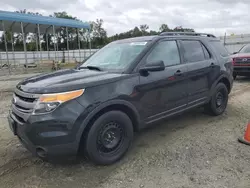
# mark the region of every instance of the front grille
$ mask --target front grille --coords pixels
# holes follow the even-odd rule
[[[18,94],[14,93],[12,103],[18,111],[25,113],[31,113],[34,108],[37,98],[28,98],[24,96],[16,95]]]
[[[25,123],[25,120],[21,117],[14,113],[12,113],[17,120],[22,123]]]
[[[21,112],[28,113],[30,113],[34,110],[30,108],[31,109],[27,108],[17,105],[15,105],[16,109],[20,111]]]
[[[30,109],[26,108],[25,108],[21,106],[17,105],[16,106],[18,109],[26,111]]]
[[[17,97],[26,102],[30,102],[30,103],[34,102],[35,98],[29,98],[21,96],[15,93],[16,97]]]
[[[31,113],[32,113],[37,101],[39,97],[39,95],[35,94],[26,93],[19,90],[15,90],[14,95],[13,93],[12,106],[12,111],[18,121],[22,122],[22,123],[26,121]]]
[[[250,58],[235,58],[235,64],[250,64]]]

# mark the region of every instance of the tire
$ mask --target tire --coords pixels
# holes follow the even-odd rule
[[[237,74],[235,73],[233,73],[233,79],[236,80]]]
[[[124,113],[120,111],[109,111],[102,115],[94,122],[89,131],[85,140],[85,146],[84,148],[86,157],[91,161],[96,164],[101,165],[109,165],[114,163],[123,157],[129,148],[132,142],[133,136],[133,126],[130,118]]]
[[[211,115],[216,116],[221,115],[225,110],[227,106],[228,100],[228,90],[224,83],[218,83],[216,87],[215,88],[209,103],[205,106],[205,111]]]

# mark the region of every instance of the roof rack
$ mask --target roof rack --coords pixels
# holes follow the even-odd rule
[[[159,35],[160,36],[166,36],[181,35],[196,36],[203,36],[216,38],[213,34],[203,33],[189,32],[164,32]]]

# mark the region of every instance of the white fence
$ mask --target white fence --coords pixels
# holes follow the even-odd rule
[[[24,52],[15,52],[9,51],[8,54],[8,59],[7,57],[7,53],[5,52],[0,52],[0,68],[4,65],[8,65],[8,63],[12,66],[14,65],[15,67],[19,65],[23,66],[26,62],[26,58],[28,64],[31,63],[39,63],[40,60],[44,61],[48,60],[51,61],[55,60],[56,61],[62,61],[64,58],[65,62],[80,62],[82,61],[89,56],[99,50],[97,49],[84,49],[86,50],[81,49],[79,52],[79,50],[61,51],[41,51],[43,52],[37,51],[28,51],[27,54],[27,59]],[[250,44],[250,34],[243,34],[245,35],[224,36],[219,37],[222,43],[224,43],[226,48],[228,49],[228,51],[232,53],[237,51],[246,44]],[[9,63],[8,61],[9,58]]]
[[[225,46],[228,50],[228,51],[232,53],[235,52],[239,51],[244,45],[249,44],[250,44],[250,34],[243,34],[241,35],[226,36],[226,37],[221,36],[220,39],[224,44],[225,42]]]
[[[97,51],[99,49],[85,49],[87,50],[82,50],[58,51],[32,51],[28,51],[27,54],[27,63],[32,63],[37,62],[37,63],[41,60],[51,60],[62,61],[63,57],[65,60],[65,62],[70,62],[75,61],[80,62],[84,60],[86,58]],[[9,65],[8,64],[8,60],[9,58],[9,63],[12,65],[24,65],[26,62],[26,57],[24,52],[15,52],[9,51],[8,54],[8,58],[7,57],[7,53],[5,52],[0,52],[0,65],[2,66],[5,64]]]

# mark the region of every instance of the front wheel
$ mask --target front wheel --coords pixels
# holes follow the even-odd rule
[[[212,115],[217,116],[222,114],[225,110],[227,106],[228,100],[228,90],[224,83],[219,83],[215,88],[212,96],[210,101],[205,107],[205,111]]]
[[[94,122],[89,131],[86,138],[85,143],[85,151],[88,158],[93,162],[100,165],[107,165],[112,164],[121,159],[128,149],[131,144],[133,137],[133,128],[132,123],[129,117],[124,113],[120,111],[109,111],[102,115]]]

